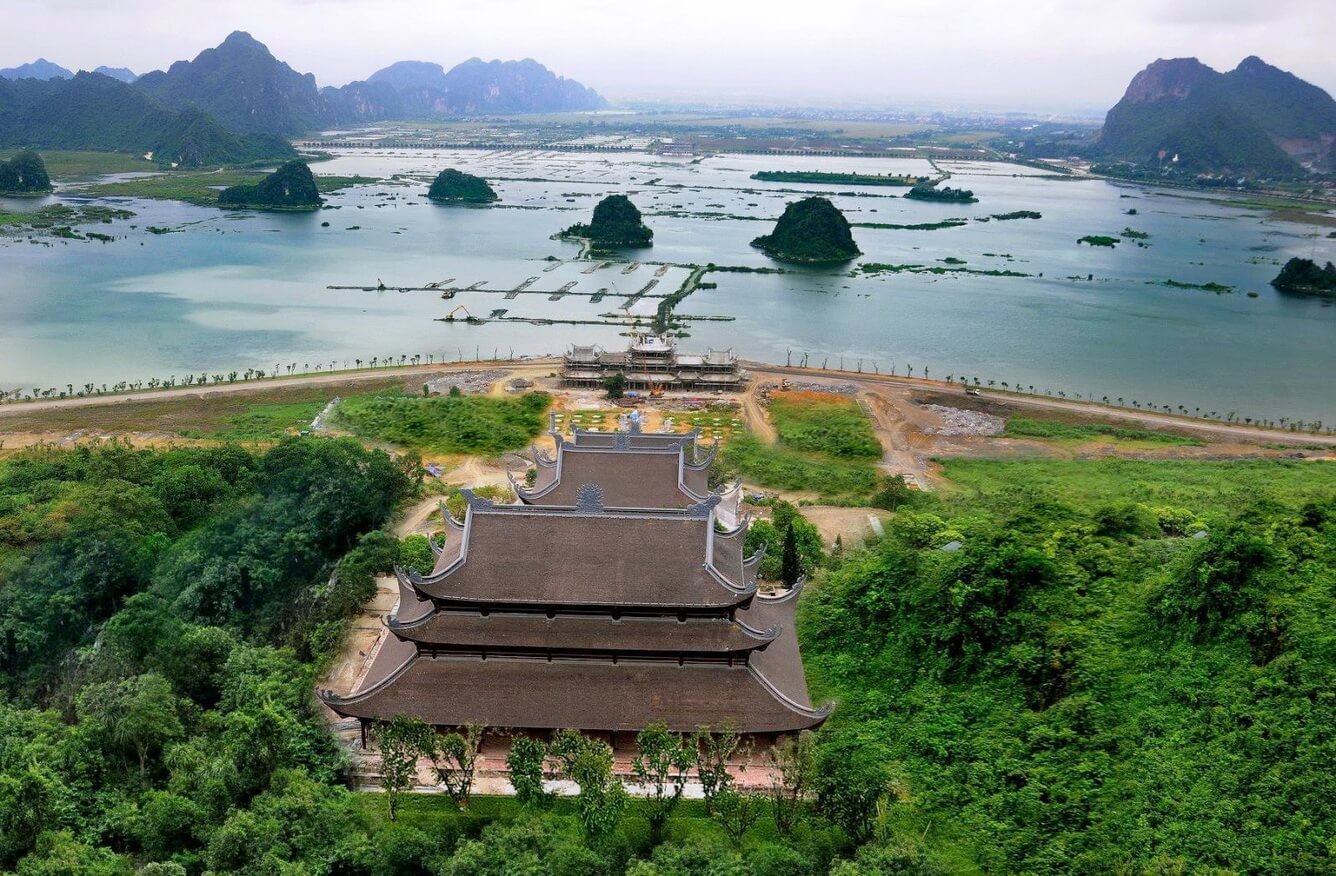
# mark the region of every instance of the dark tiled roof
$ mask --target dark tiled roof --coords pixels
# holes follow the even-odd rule
[[[411,659],[378,686],[346,698],[322,696],[341,715],[382,720],[401,714],[414,716],[439,727],[476,723],[491,727],[602,730],[637,730],[663,720],[672,730],[691,731],[702,725],[731,723],[747,733],[784,732],[814,727],[824,719],[826,713],[787,702],[755,669],[742,665],[596,660],[552,660],[521,658],[416,657]]]
[[[660,652],[668,654],[738,654],[769,645],[774,636],[762,630],[753,630],[725,618],[699,618],[681,622],[671,617],[628,617],[615,622],[610,616],[525,614],[493,612],[485,616],[474,612],[439,611],[416,623],[397,619],[389,624],[395,635],[428,645],[448,646],[463,649],[485,648],[572,651]]]
[[[610,508],[681,508],[699,502],[708,495],[707,471],[684,467],[682,448],[648,449],[625,449],[564,445],[557,451],[557,466],[539,469],[533,489],[516,488],[525,504],[574,508],[577,504],[577,492],[583,484],[595,484],[603,490],[603,506]]]
[[[745,603],[754,590],[743,571],[739,547],[735,552],[728,539],[715,539],[713,516],[696,516],[670,511],[658,513],[574,512],[519,506],[501,506],[485,509],[471,506],[459,549],[443,551],[431,576],[411,578],[418,592],[437,599],[460,602],[546,606],[612,606],[694,610],[724,608]]]

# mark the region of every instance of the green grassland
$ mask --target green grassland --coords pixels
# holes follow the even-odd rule
[[[254,184],[265,177],[263,172],[219,169],[210,171],[174,171],[146,177],[87,186],[80,190],[82,194],[97,197],[134,197],[183,201],[201,206],[218,206],[218,194],[222,187]],[[323,195],[355,185],[373,182],[371,178],[356,176],[316,175],[316,186]]]
[[[750,483],[776,489],[813,492],[826,497],[857,500],[864,498],[876,488],[877,476],[874,461],[881,457],[882,449],[865,415],[854,400],[834,395],[780,392],[771,399],[770,415],[779,437],[778,445],[768,445],[750,433],[737,433],[724,448],[723,467]]]
[[[880,459],[883,451],[867,417],[854,399],[836,395],[828,395],[779,393],[774,396],[770,408],[770,415],[782,444],[795,449],[820,453],[841,459]]]
[[[723,452],[724,468],[743,477],[746,482],[776,489],[811,492],[826,496],[864,496],[872,491],[876,483],[876,470],[872,464],[864,461],[847,461],[766,444],[751,434],[738,434],[726,445]]]
[[[139,156],[116,152],[58,150],[43,150],[39,152],[50,177],[55,180],[68,181],[118,173],[156,171],[161,168],[155,163]],[[5,160],[13,154],[0,151],[0,160]]]
[[[141,398],[106,404],[31,411],[22,406],[6,406],[0,420],[0,441],[5,433],[36,433],[73,431],[158,433],[216,440],[268,441],[305,428],[332,398],[400,391],[403,380],[389,378],[298,386],[267,385],[258,381],[244,392],[219,393],[202,390],[202,395],[193,397],[156,398],[148,391]]]
[[[363,437],[387,441],[401,447],[433,452],[495,454],[524,447],[540,433],[545,425],[544,415],[551,403],[551,396],[536,392],[516,398],[495,398],[468,395],[427,397],[397,395],[361,396],[343,400],[336,412],[336,425]]]
[[[1090,512],[1104,502],[1119,500],[1207,508],[1214,505],[1246,503],[1250,497],[1283,496],[1291,503],[1330,500],[1336,487],[1336,467],[1319,461],[1240,460],[1224,462],[1190,461],[1150,461],[1119,459],[1093,460],[1014,460],[942,459],[943,474],[955,487],[951,494],[957,500],[1001,495],[1009,491],[1026,497],[1044,497]]]
[[[1005,433],[1007,437],[1037,438],[1065,443],[1083,443],[1095,440],[1108,440],[1119,444],[1204,446],[1205,442],[1195,438],[1170,433],[1114,426],[1103,423],[1075,423],[1013,416],[1008,419]]]

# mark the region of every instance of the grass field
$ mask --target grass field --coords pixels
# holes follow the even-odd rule
[[[40,433],[85,430],[92,432],[145,432],[203,438],[242,440],[267,440],[305,427],[332,397],[400,391],[402,381],[387,377],[384,381],[361,381],[307,386],[269,387],[257,385],[254,392],[210,395],[203,397],[134,400],[111,404],[28,411],[16,406],[6,408],[6,415],[0,418],[0,439],[6,433]]]
[[[1328,500],[1336,490],[1336,466],[1319,461],[1239,460],[1226,462],[1190,461],[1148,461],[1117,459],[1093,460],[1011,460],[941,459],[942,474],[955,485],[952,491],[958,500],[990,495],[1010,504],[1019,496],[1039,496],[1086,511],[1114,498],[1151,504],[1173,504],[1192,508],[1233,504],[1276,493],[1306,501]]]
[[[114,152],[53,150],[40,150],[39,153],[51,178],[58,181],[69,181],[94,177],[107,174],[159,170],[159,166],[139,156]],[[17,150],[0,150],[0,160],[8,159]]]
[[[737,434],[724,450],[724,465],[742,476],[747,482],[770,488],[817,493],[822,496],[848,498],[865,496],[875,488],[877,475],[873,462],[882,456],[882,448],[865,414],[854,399],[826,393],[784,391],[771,396],[769,414],[779,438],[778,444],[771,447],[749,433]]]
[[[1195,438],[1171,433],[1119,427],[1104,423],[1074,423],[1014,416],[1008,419],[1005,433],[1007,437],[1037,438],[1070,444],[1084,443],[1096,440],[1108,440],[1116,444],[1130,448],[1137,446],[1173,445],[1184,446],[1205,446],[1205,442]]]
[[[544,393],[530,393],[518,398],[495,398],[468,395],[427,397],[395,395],[361,396],[345,399],[336,412],[336,424],[362,437],[382,440],[407,448],[444,453],[469,453],[494,454],[523,447],[539,434],[546,425],[545,415],[552,398]]]
[[[871,492],[876,485],[876,469],[870,462],[841,460],[779,446],[770,446],[748,433],[739,433],[724,447],[723,458],[725,467],[740,474],[747,482],[770,488],[817,493],[824,496],[862,496]]]
[[[88,186],[81,190],[82,194],[98,197],[134,197],[183,201],[201,206],[217,206],[219,190],[228,186],[254,184],[264,177],[262,172],[218,169],[212,171],[170,172],[153,176]],[[352,176],[316,175],[315,180],[320,192],[326,194],[357,184],[375,182],[372,178]]]
[[[883,451],[867,417],[854,399],[826,393],[804,392],[780,392],[773,395],[770,408],[770,415],[782,444],[790,448],[821,454],[839,459],[880,459]]]

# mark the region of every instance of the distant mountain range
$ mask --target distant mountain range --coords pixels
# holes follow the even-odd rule
[[[0,68],[0,78],[11,79],[36,79],[40,80],[63,79],[72,79],[75,75],[73,71],[40,57],[33,62],[10,68]],[[126,67],[114,68],[100,65],[93,71],[127,83],[132,82],[138,77]]]
[[[418,61],[400,61],[374,73],[368,79],[337,88],[326,88],[321,91],[334,122],[342,124],[400,118],[594,110],[608,105],[598,93],[577,82],[556,75],[535,60],[485,62],[475,57],[446,71],[440,64]]]
[[[1134,77],[1122,99],[1108,113],[1095,147],[1100,158],[1192,174],[1215,174],[1278,178],[1300,177],[1311,171],[1336,171],[1336,102],[1323,90],[1252,55],[1223,75],[1193,58],[1157,60]]]
[[[136,78],[129,69],[100,67],[95,73],[76,73],[44,59],[13,68],[0,69],[0,145],[146,151],[174,162],[194,165],[290,157],[292,149],[280,141],[330,125],[445,116],[597,109],[607,104],[601,96],[575,81],[559,77],[534,60],[483,62],[475,57],[446,71],[439,63],[402,61],[345,87],[318,89],[314,76],[295,71],[247,33],[238,31],[194,58]]]

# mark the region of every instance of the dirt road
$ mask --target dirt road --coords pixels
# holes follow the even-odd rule
[[[186,387],[112,395],[0,404],[0,419],[44,410],[115,405],[175,398],[205,398],[210,396],[253,393],[268,388],[305,386],[416,377],[461,370],[508,369],[514,376],[543,377],[561,363],[556,357],[498,362],[489,361],[409,366],[248,381],[232,384]],[[1015,395],[984,390],[982,397],[1016,409],[1060,411],[1161,429],[1168,428],[1218,441],[1244,441],[1299,445],[1322,445],[1336,447],[1336,435],[1316,435],[1209,421],[1145,411],[1131,411],[1088,402]],[[959,393],[960,388],[940,381],[851,372],[800,368],[747,361],[744,365],[753,373],[754,383],[779,381],[786,377],[856,383],[868,394],[885,387],[932,392]],[[775,437],[751,389],[740,397],[749,424],[763,439],[773,443]],[[883,426],[896,434],[893,422]]]

